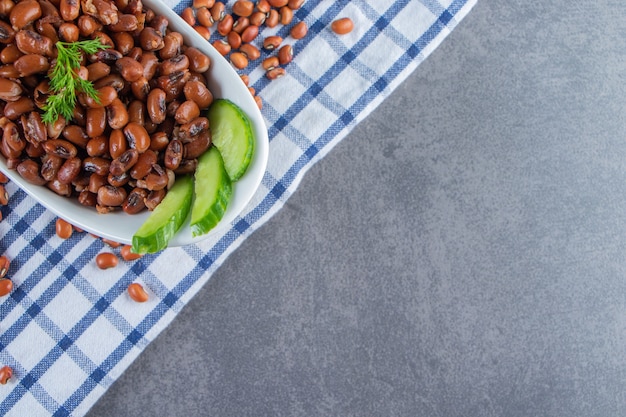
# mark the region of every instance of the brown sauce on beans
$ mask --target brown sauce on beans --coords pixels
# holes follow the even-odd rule
[[[44,186],[61,195],[77,199],[82,205],[94,207],[100,214],[119,209],[131,214],[153,209],[163,198],[177,173],[193,173],[197,164],[197,157],[211,145],[207,118],[200,117],[214,100],[205,83],[211,60],[198,49],[184,45],[182,35],[170,29],[168,20],[143,7],[141,1],[94,0],[87,2],[72,0],[47,1],[41,0],[23,0],[0,12],[0,151],[10,166],[29,182]],[[71,42],[97,38],[111,47],[85,57],[77,74],[93,83],[98,100],[79,92],[72,120],[60,119],[48,125],[42,122],[43,109],[50,92],[48,74],[55,63],[57,41]],[[251,2],[239,1],[242,15],[251,13]],[[233,23],[220,21],[222,28],[231,32]],[[245,22],[238,22],[238,33],[243,33]],[[207,11],[216,2],[206,0]]]

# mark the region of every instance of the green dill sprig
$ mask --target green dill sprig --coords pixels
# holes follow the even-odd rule
[[[77,94],[82,92],[99,102],[97,92],[92,83],[79,77],[77,73],[81,63],[81,51],[89,55],[93,54],[110,46],[102,44],[99,38],[74,42],[57,42],[56,46],[58,53],[56,63],[49,75],[50,94],[47,99],[42,120],[46,124],[54,123],[61,115],[68,121],[72,119],[77,100]]]

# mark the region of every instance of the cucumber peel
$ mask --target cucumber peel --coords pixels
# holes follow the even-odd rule
[[[151,253],[157,252],[166,248],[170,240],[180,228],[186,219],[190,211],[193,197],[193,180],[191,176],[186,175],[176,179],[175,183],[158,206],[152,212],[148,218],[132,237],[132,252],[140,254]]]
[[[255,143],[250,121],[247,115],[238,106],[228,99],[216,99],[211,105],[208,111],[209,126],[211,131],[212,138],[212,142],[219,150],[222,156],[226,170],[232,182],[237,181],[246,171],[252,159]]]
[[[204,234],[216,226],[218,222],[222,219],[232,195],[232,182],[226,170],[224,161],[219,150],[215,147],[211,147],[199,158],[195,174],[195,198],[192,204],[190,226],[194,237]]]

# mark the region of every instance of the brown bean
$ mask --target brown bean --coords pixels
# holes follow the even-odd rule
[[[139,45],[146,51],[157,51],[163,48],[164,44],[163,39],[159,32],[155,29],[150,27],[145,27],[141,32],[139,36]]]
[[[122,55],[127,56],[135,49],[134,43],[134,39],[132,35],[128,32],[118,32],[111,35],[115,43],[115,49],[119,51]],[[137,61],[134,57],[129,57]]]
[[[87,190],[92,193],[95,194],[97,193],[99,189],[107,184],[107,180],[105,175],[103,175],[93,174],[89,176],[89,181],[88,185]]]
[[[136,187],[128,193],[127,197],[123,203],[122,206],[123,211],[129,214],[136,214],[140,212],[146,208],[145,204],[145,200],[148,195],[148,191],[144,189]],[[124,256],[122,251],[122,257],[127,260]]]
[[[165,36],[166,35],[169,24],[169,23],[168,19],[164,16],[158,15],[153,18],[148,22],[150,27],[152,27],[158,31],[161,35],[161,36]]]
[[[56,121],[50,124],[47,124],[46,129],[47,127],[47,134],[49,139],[57,139],[62,133],[62,132],[66,125],[66,123],[65,119],[61,116],[59,116]]]
[[[194,8],[190,7],[186,7],[181,13],[180,15],[182,18],[187,24],[191,26],[195,26],[196,24],[196,11]]]
[[[91,207],[95,207],[97,204],[96,194],[91,192],[87,190],[82,190],[79,194],[77,198],[79,203],[84,206]]]
[[[183,40],[181,35],[177,32],[170,32],[164,36],[163,41],[164,44],[163,49],[159,50],[159,55],[162,60],[170,59],[173,58],[181,53],[181,48],[183,44]]]
[[[3,78],[11,78],[16,79],[20,77],[20,73],[14,64],[6,64],[8,65],[4,65],[0,66],[0,77]]]
[[[18,72],[20,77],[26,77],[30,75],[43,73],[47,72],[50,66],[47,58],[42,55],[34,54],[28,54],[24,55],[16,60],[13,65]]]
[[[256,6],[256,7],[258,11],[266,14],[270,12],[272,6],[270,4],[268,0],[258,0]]]
[[[217,31],[220,35],[225,36],[232,30],[232,28],[234,21],[233,17],[229,14],[226,14],[219,22],[217,26]]]
[[[149,148],[150,144],[150,137],[144,126],[137,123],[131,122],[126,125],[123,130],[125,136],[130,147],[136,149],[139,153],[143,153]]]
[[[18,156],[25,148],[27,143],[20,133],[19,129],[15,123],[9,122],[11,123],[6,123],[3,129],[2,140],[5,145],[10,149],[16,152]],[[12,151],[10,155],[13,155]]]
[[[13,288],[13,283],[10,279],[6,278],[2,278],[0,281],[0,297],[6,296],[12,292]],[[0,368],[0,384],[5,385],[10,378],[12,374],[8,372],[6,368],[11,369],[5,366],[6,367]]]
[[[7,205],[8,205],[9,200],[9,196],[7,191],[4,185],[0,185],[0,205],[6,206]]]
[[[11,378],[13,373],[12,367],[8,366],[3,366],[0,370],[0,384],[5,385],[6,385]],[[4,283],[5,288],[2,292],[7,294],[11,291],[13,286],[11,281],[10,285],[9,283]]]
[[[41,177],[47,181],[51,181],[55,178],[60,168],[64,161],[65,160],[55,155],[49,154],[45,154],[42,158],[42,163],[40,171]]]
[[[233,22],[233,24],[231,32],[235,32],[240,35],[249,25],[250,27],[250,21],[248,17],[244,17],[240,16]]]
[[[88,67],[87,65],[88,73],[88,80],[94,82],[110,74],[111,67],[105,63],[101,62],[91,63]]]
[[[199,117],[200,113],[200,109],[197,103],[191,100],[187,100],[180,105],[176,111],[175,116],[174,116],[177,123],[182,124],[188,123],[195,118]]]
[[[0,16],[4,17],[9,16],[11,11],[15,5],[15,3],[11,0],[1,0],[0,3]]]
[[[78,41],[80,34],[80,30],[76,24],[72,23],[65,22],[59,26],[58,33],[59,39],[66,42],[74,42]]]
[[[249,19],[249,23],[253,25],[260,26],[264,24],[266,19],[266,13],[260,12],[261,11],[256,11],[251,15]]]
[[[305,37],[308,32],[308,27],[306,23],[307,22],[301,21],[292,27],[290,31],[290,35],[295,39],[301,39]]]
[[[127,289],[129,296],[133,301],[138,302],[144,302],[148,301],[149,297],[147,293],[142,286],[138,283],[131,283]]]
[[[86,146],[90,138],[87,134],[85,129],[81,126],[73,125],[67,125],[63,130],[62,134],[65,139],[80,148],[84,149]]]
[[[180,126],[179,132],[181,139],[185,140],[190,139],[194,136],[209,128],[209,120],[205,117],[198,117],[190,122]]]
[[[107,181],[109,185],[116,187],[124,187],[129,182],[131,178],[127,172],[126,172],[116,176],[110,173],[107,177]]]
[[[189,47],[185,50],[185,54],[189,59],[189,69],[192,71],[202,73],[206,72],[209,68],[210,64],[210,60],[209,57],[197,49],[193,47]]]
[[[72,193],[72,185],[63,183],[58,180],[58,178],[55,178],[45,184],[47,188],[51,190],[57,194],[66,197],[70,197]]]
[[[287,6],[285,6],[280,8],[279,13],[280,19],[280,23],[285,26],[290,24],[293,19],[293,11]]]
[[[45,125],[42,120],[40,113],[36,111],[32,111],[26,115],[22,115],[21,118],[22,129],[23,129],[26,140],[32,144],[40,144],[47,140],[47,130]]]
[[[224,3],[220,2],[221,1],[216,1],[212,7],[210,9],[212,17],[214,22],[219,22],[224,18],[226,14],[225,7]]]
[[[168,185],[169,181],[169,177],[166,170],[158,164],[153,164],[151,171],[147,174],[143,180],[138,180],[137,185],[152,191],[152,190],[156,190],[163,189]]]
[[[149,192],[148,196],[145,200],[146,208],[151,211],[162,201],[165,196],[167,192],[167,190],[163,189],[159,190],[154,190]]]
[[[88,173],[94,173],[103,176],[108,175],[110,168],[115,160],[113,162],[108,159],[101,157],[86,157],[83,162],[83,170]]]
[[[285,65],[291,62],[293,58],[293,49],[291,45],[285,45],[279,49],[278,54],[278,58],[281,65]]]
[[[213,18],[210,11],[207,7],[196,8],[196,20],[198,24],[204,27],[208,28],[213,26],[214,22]]]
[[[56,234],[59,238],[64,239],[68,239],[71,237],[73,230],[73,226],[68,222],[61,218],[57,218],[55,224],[55,228]]]
[[[301,7],[304,2],[304,0],[288,0],[287,6],[291,9],[294,10],[301,8]]]
[[[176,139],[172,139],[166,149],[164,157],[164,164],[166,168],[173,170],[177,169],[180,164],[183,157],[183,143]]]
[[[114,207],[121,206],[126,198],[127,194],[126,190],[121,187],[117,187],[110,185],[105,185],[98,190],[97,197],[98,204],[104,206]]]
[[[268,13],[268,14],[265,21],[265,26],[269,28],[273,28],[277,26],[280,20],[279,12],[275,9],[271,9]]]
[[[349,33],[353,30],[354,25],[351,19],[347,17],[341,18],[336,20],[331,23],[331,30],[335,33],[341,35]]]
[[[275,68],[279,66],[280,64],[279,60],[277,56],[271,56],[263,60],[262,64],[262,68],[266,70],[270,70]]]
[[[102,24],[96,21],[93,17],[86,15],[81,15],[78,19],[77,24],[81,36],[87,37],[91,35],[102,28]]]
[[[13,42],[15,38],[16,33],[15,32],[9,24],[3,21],[0,21],[0,43],[7,44],[9,44]]]
[[[139,157],[137,161],[130,170],[130,174],[131,178],[136,179],[142,179],[146,177],[152,168],[153,165],[157,163],[157,156],[156,152],[152,150],[149,150],[139,155]]]
[[[242,42],[241,37],[237,32],[233,31],[231,31],[227,36],[227,41],[228,43],[233,49],[237,49],[241,46]]]
[[[15,44],[9,44],[4,47],[0,53],[0,61],[4,64],[9,64],[13,63],[24,54],[19,50]]]
[[[124,127],[128,122],[129,117],[127,109],[125,105],[119,98],[115,98],[111,104],[107,108],[107,118],[109,126],[113,129],[120,129]]]
[[[137,30],[139,26],[139,24],[137,16],[133,14],[118,14],[118,22],[108,25],[107,28],[112,32],[131,32]]]
[[[73,157],[65,160],[63,164],[60,168],[57,174],[57,178],[61,183],[65,184],[69,184],[77,178],[80,173],[82,167],[82,163],[81,159],[77,157]]]
[[[120,251],[120,254],[125,261],[131,261],[136,260],[142,257],[142,256],[143,255],[132,252],[132,246],[130,245],[124,245]]]
[[[206,130],[193,137],[192,140],[184,144],[184,148],[183,153],[185,159],[189,160],[197,158],[201,155],[208,149],[211,144],[211,138],[210,134],[208,130]]]
[[[27,181],[33,184],[38,185],[44,185],[47,181],[41,177],[40,172],[40,168],[39,164],[35,161],[31,159],[26,159],[19,163],[16,168],[18,173]]]
[[[42,143],[42,145],[46,153],[52,154],[60,157],[64,159],[72,158],[76,156],[78,152],[75,145],[66,140],[60,139],[55,139],[51,140],[48,140]]]
[[[241,39],[243,43],[249,43],[253,41],[257,36],[259,32],[259,27],[255,25],[249,25],[241,34]]]
[[[192,2],[192,6],[197,9],[202,8],[210,8],[215,4],[215,0],[193,0]]]
[[[209,89],[202,83],[198,81],[190,81],[186,83],[183,91],[186,99],[191,100],[195,102],[199,108],[204,109],[209,107],[213,101],[213,96]]]
[[[129,123],[133,122],[139,124],[143,126],[145,124],[146,116],[146,107],[144,101],[139,100],[134,100],[130,103],[128,107],[129,119]]]
[[[139,152],[135,149],[129,149],[122,154],[111,162],[108,170],[112,174],[117,176],[131,169],[133,165],[137,163],[139,156]]]
[[[182,54],[172,58],[171,58],[160,63],[159,67],[159,71],[161,75],[168,75],[178,71],[183,71],[189,69],[189,59],[186,55]]]
[[[120,129],[116,129],[111,132],[109,139],[109,153],[112,159],[117,158],[127,150],[127,144],[126,139],[122,130]]]
[[[16,101],[20,98],[22,93],[22,89],[21,85],[14,81],[4,78],[0,78],[0,99],[6,101]]]
[[[152,134],[151,139],[150,150],[156,151],[160,151],[166,148],[169,142],[169,136],[166,132],[160,131]]]
[[[117,70],[122,76],[126,80],[130,82],[134,82],[143,77],[144,69],[140,63],[133,59],[128,57],[124,57],[118,60],[117,60],[115,65]]]
[[[270,5],[275,8],[279,8],[287,5],[288,4],[288,0],[268,0]]]
[[[100,136],[94,137],[89,140],[86,146],[86,151],[89,156],[103,156],[108,155],[108,151],[109,145],[107,136]]]
[[[247,0],[237,0],[232,6],[232,10],[235,15],[248,17],[253,13],[254,9],[254,2]]]
[[[252,61],[257,59],[261,56],[261,52],[260,51],[257,47],[252,44],[248,43],[245,44],[244,44],[239,48],[239,52],[245,54],[249,61]]]
[[[82,12],[95,18],[99,21],[104,25],[109,25],[117,23],[118,19],[118,12],[117,8],[114,3],[106,0],[93,0],[89,2],[82,2]]]
[[[78,0],[60,0],[59,10],[63,20],[68,21],[72,21],[78,18],[80,11],[80,6]]]
[[[53,43],[51,39],[31,30],[20,30],[15,35],[15,41],[18,48],[23,54],[36,54],[48,56],[53,56]]]
[[[263,41],[263,48],[267,50],[273,50],[278,48],[282,42],[283,41],[282,37],[274,35],[275,36],[270,36],[266,37]]]
[[[242,69],[248,66],[248,60],[246,56],[246,55],[240,52],[233,52],[230,56],[230,61],[233,66],[238,69]]]
[[[279,68],[274,68],[265,72],[265,74],[268,79],[273,80],[281,77],[285,75],[286,72],[284,68],[283,68],[277,67]]]
[[[8,257],[4,255],[3,255],[1,256],[0,257],[0,278],[4,278],[6,276],[10,266],[10,261]]]
[[[148,80],[152,79],[156,73],[158,67],[159,61],[158,57],[151,51],[145,51],[142,55],[140,62],[144,69],[144,77]]]
[[[222,39],[218,39],[213,42],[212,45],[222,56],[226,56],[227,54],[231,52],[232,48],[228,41]]]
[[[146,106],[149,118],[155,123],[158,124],[162,123],[165,119],[166,115],[166,92],[159,88],[155,88],[148,94]]]
[[[23,0],[15,4],[10,13],[9,19],[13,29],[17,31],[29,25],[39,18],[42,14],[41,5],[35,0]]]
[[[88,137],[93,138],[101,136],[105,131],[107,122],[106,117],[106,111],[104,107],[99,108],[91,108],[87,109],[85,130]]]
[[[15,120],[19,119],[22,114],[35,110],[35,105],[33,101],[26,96],[21,96],[17,101],[9,102],[5,105],[4,110],[4,116],[10,120]]]
[[[117,266],[119,261],[117,257],[114,253],[110,252],[101,252],[96,257],[96,264],[99,268],[104,270],[107,269],[112,268]]]

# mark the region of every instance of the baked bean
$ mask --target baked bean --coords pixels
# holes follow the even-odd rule
[[[183,155],[185,159],[189,160],[197,158],[201,155],[208,149],[211,144],[211,137],[209,131],[205,130],[200,133],[192,138],[191,140],[186,142],[183,147]]]
[[[139,152],[135,149],[129,149],[118,157],[113,160],[110,164],[108,171],[112,174],[117,176],[122,174],[128,171],[131,167],[137,163],[139,156]],[[102,174],[103,176],[106,172]]]
[[[0,370],[0,384],[5,385],[6,385],[11,378],[13,373],[13,371],[11,367],[7,366],[3,366]],[[12,289],[12,282],[11,284],[10,289],[5,295],[9,293]],[[9,285],[7,284],[5,283],[5,285]]]
[[[67,125],[63,130],[62,134],[65,139],[80,148],[84,149],[86,146],[90,138],[87,134],[85,129],[81,126],[73,125]]]
[[[148,301],[149,297],[147,293],[142,286],[138,283],[131,283],[127,289],[128,294],[131,299],[136,302],[144,302]]]
[[[180,164],[178,168],[174,171],[176,175],[180,175],[193,174],[196,170],[198,162],[197,159],[183,159]]]
[[[50,154],[45,154],[42,158],[42,163],[40,172],[43,179],[47,181],[51,181],[56,177],[59,170],[64,161],[64,159],[58,156]]]
[[[38,185],[44,185],[47,181],[41,177],[40,172],[40,168],[39,164],[35,161],[31,159],[25,159],[17,165],[16,169],[19,174],[27,181],[33,184]]]
[[[4,116],[10,120],[15,120],[19,119],[22,114],[33,111],[35,108],[35,103],[29,98],[25,96],[21,96],[17,101],[9,102],[5,105],[4,110]]]
[[[293,49],[291,45],[285,45],[279,49],[278,54],[278,58],[281,65],[285,65],[291,62],[293,58]]]
[[[47,140],[47,130],[41,118],[40,112],[32,111],[26,115],[22,115],[21,120],[22,128],[24,132],[25,139],[32,144],[38,144],[42,143]]]
[[[153,165],[157,163],[157,155],[155,151],[151,150],[147,150],[139,155],[137,162],[131,167],[130,174],[131,178],[136,179],[136,180],[145,178],[151,170]]]
[[[144,69],[140,63],[133,59],[128,57],[124,57],[118,60],[117,60],[115,65],[117,69],[124,79],[130,82],[136,81],[143,76],[143,71]]]
[[[146,114],[146,110],[145,103],[140,100],[133,100],[128,107],[129,119],[129,123],[133,122],[139,124],[143,126],[145,124]]]
[[[305,37],[308,32],[308,27],[307,25],[303,20],[292,27],[290,31],[290,35],[295,39],[301,39]]]
[[[190,81],[186,83],[183,91],[186,99],[194,101],[198,107],[203,109],[209,107],[213,101],[213,96],[209,89],[202,83],[198,81]]]
[[[118,32],[111,35],[115,44],[115,49],[119,51],[122,55],[127,56],[129,55],[131,51],[135,48],[134,43],[134,39],[132,35],[128,32]],[[133,57],[130,57],[136,61]]]
[[[78,19],[77,24],[81,36],[87,37],[91,35],[98,30],[102,29],[102,25],[98,22],[92,17],[87,15],[81,15]]]
[[[20,73],[14,64],[6,64],[8,65],[4,65],[0,66],[0,77],[5,78],[14,78],[16,79],[20,77]]]
[[[65,160],[63,164],[59,169],[57,174],[57,178],[61,183],[65,184],[69,184],[77,178],[81,171],[82,165],[81,159],[77,157],[73,157]]]
[[[111,185],[105,185],[100,188],[97,193],[97,200],[98,204],[102,206],[116,207],[122,205],[127,196],[127,192],[124,188]]]
[[[59,10],[63,20],[68,21],[72,21],[78,18],[80,11],[80,6],[78,0],[60,0]]]
[[[129,117],[127,109],[125,105],[119,98],[115,98],[111,104],[107,108],[107,119],[109,126],[113,129],[120,129],[124,127],[128,122]]]
[[[177,32],[170,32],[164,36],[163,41],[164,45],[162,49],[159,51],[159,55],[162,60],[171,59],[180,54],[183,43],[182,36]]]
[[[200,113],[200,109],[196,102],[191,100],[187,100],[178,107],[174,116],[177,123],[182,124],[188,123],[195,118],[199,117]]]
[[[80,31],[77,25],[71,23],[65,22],[60,25],[58,31],[58,35],[61,40],[67,42],[74,42],[78,41],[80,35]]]
[[[0,278],[4,278],[7,274],[10,266],[10,261],[8,257],[4,255],[3,255],[1,256],[0,257]]]
[[[156,151],[160,151],[166,148],[169,142],[169,138],[167,133],[162,131],[152,133],[151,138],[150,150]]]
[[[117,256],[113,253],[109,252],[101,252],[96,257],[96,265],[101,269],[107,269],[112,268],[118,265],[118,260]]]
[[[23,54],[36,54],[48,56],[53,56],[53,43],[51,39],[31,30],[19,30],[15,35],[15,41],[18,48]]]
[[[97,62],[87,66],[88,74],[88,80],[93,82],[98,80],[110,74],[111,68],[110,66],[102,62]]]
[[[175,72],[187,70],[189,67],[189,59],[186,55],[182,54],[175,57],[166,60],[160,63],[159,70],[161,75],[167,75],[171,74]]]
[[[86,151],[89,156],[99,156],[101,157],[108,156],[109,145],[108,141],[108,137],[104,135],[100,136],[94,137],[87,142]]]
[[[136,187],[128,193],[127,197],[124,201],[122,205],[122,210],[129,214],[136,214],[140,212],[145,209],[145,202],[144,202],[148,195],[148,191],[142,188]],[[122,251],[122,257],[127,260],[124,256]]]
[[[120,254],[122,258],[126,261],[131,261],[136,260],[142,257],[142,256],[143,255],[132,252],[132,246],[130,245],[124,245],[120,251]]]
[[[8,16],[15,5],[16,4],[12,1],[14,0],[0,0],[0,15],[4,17]]]
[[[78,151],[75,145],[68,141],[63,139],[54,139],[52,140],[48,140],[42,143],[43,148],[46,153],[55,155],[65,159],[73,158],[77,155]]]
[[[66,184],[57,179],[59,178],[55,178],[45,184],[47,188],[51,190],[57,194],[66,197],[70,197],[72,193],[72,184]]]
[[[77,198],[79,203],[84,206],[90,207],[94,207],[97,205],[97,201],[96,194],[89,191],[85,189],[80,192]]]
[[[150,92],[150,87],[149,82],[146,78],[142,76],[137,80],[131,83],[131,90],[134,97],[142,102],[145,102],[149,92]]]
[[[85,128],[86,134],[89,138],[92,138],[100,136],[105,132],[107,122],[106,117],[106,111],[104,107],[98,108],[91,108],[87,109],[86,118],[86,124]]]
[[[142,54],[140,62],[144,69],[144,77],[149,80],[153,78],[156,73],[158,67],[159,61],[158,57],[153,53],[155,52],[147,51]]]
[[[169,24],[169,23],[168,19],[164,16],[160,15],[153,17],[149,22],[149,26],[152,27],[158,31],[161,35],[161,36],[165,36],[166,35]]]
[[[120,129],[115,129],[110,133],[109,140],[109,154],[113,159],[117,158],[127,150],[127,144],[126,139],[122,130]]]
[[[167,172],[164,168],[157,164],[153,164],[151,171],[146,176],[143,180],[138,180],[136,185],[140,186],[140,185],[149,190],[156,190],[163,189],[167,187],[169,182],[169,177]]]
[[[173,170],[177,169],[180,164],[183,157],[183,144],[177,139],[171,140],[166,149],[164,157],[164,164],[166,168]]]
[[[111,161],[102,157],[86,157],[83,162],[83,170],[88,173],[94,173],[103,176],[108,174],[111,166],[117,160]]]
[[[97,193],[99,189],[107,184],[107,179],[105,175],[101,175],[97,174],[93,173],[95,174],[90,175],[87,190],[92,193],[95,194]]]
[[[35,74],[43,73],[47,72],[50,66],[47,58],[42,55],[34,54],[28,54],[22,56],[15,61],[13,65],[19,74],[20,77],[24,77]]]
[[[118,14],[118,20],[116,23],[108,25],[107,28],[113,32],[131,32],[137,30],[139,26],[138,17],[132,14]]]
[[[23,0],[15,4],[10,13],[9,19],[13,29],[17,31],[27,26],[32,23],[42,15],[41,7],[37,0]]]
[[[89,2],[83,2],[82,7],[83,13],[87,14],[95,18],[100,21],[104,25],[109,25],[117,23],[118,19],[117,7],[112,3],[105,0],[93,0]],[[76,0],[69,0],[74,1]]]
[[[41,144],[34,144],[30,142],[27,142],[25,150],[27,156],[31,158],[36,159],[41,158],[45,153]]]
[[[0,53],[0,61],[4,64],[9,64],[13,63],[24,54],[19,50],[15,44],[9,44],[4,47]]]
[[[9,24],[3,21],[0,21],[0,43],[7,44],[11,43],[14,41],[15,37],[15,32]]]
[[[73,226],[68,222],[63,219],[59,218],[57,218],[55,224],[55,229],[57,236],[61,238],[62,239],[68,239],[71,237],[73,230]]]
[[[21,85],[14,81],[4,78],[0,78],[0,99],[8,102],[12,101],[16,101],[20,99],[22,93],[22,89]]]
[[[192,137],[209,128],[209,120],[205,117],[197,117],[197,118],[188,123],[181,125],[179,131],[180,136],[183,140],[187,139],[191,139]]]
[[[149,51],[157,51],[163,48],[164,45],[162,36],[160,34],[156,29],[149,27],[145,27],[141,32],[139,38],[140,45],[144,50]]]
[[[203,53],[199,50],[193,47],[189,47],[185,50],[185,54],[189,59],[189,70],[200,73],[205,73],[209,68],[210,64],[210,60],[208,56]]]
[[[342,18],[336,20],[331,23],[331,30],[335,33],[341,35],[346,34],[352,31],[354,26],[352,20],[346,17]]]
[[[155,88],[148,94],[146,106],[149,118],[155,123],[158,124],[162,123],[165,119],[166,115],[166,93],[161,89]]]
[[[144,126],[137,123],[131,122],[126,125],[123,130],[125,136],[128,143],[130,147],[136,149],[139,153],[143,153],[149,148],[150,142],[150,137]]]

